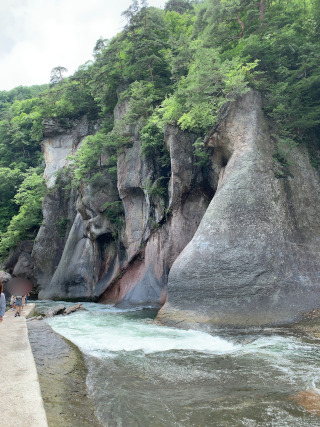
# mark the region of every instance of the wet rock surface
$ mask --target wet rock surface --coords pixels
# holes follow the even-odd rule
[[[75,312],[76,311],[81,310],[85,310],[82,305],[83,304],[76,304],[72,306],[67,308],[67,307],[61,304],[60,304],[54,308],[55,309],[50,310],[45,313],[45,317],[50,317],[60,315],[68,315]]]
[[[100,425],[96,419],[92,403],[87,395],[86,386],[86,381],[87,369],[82,354],[73,344],[54,332],[48,324],[44,321],[40,322],[35,320],[28,322],[28,327],[29,339],[35,360],[40,382],[41,391],[47,416],[49,427],[97,427]]]

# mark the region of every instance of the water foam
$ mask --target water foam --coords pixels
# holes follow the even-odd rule
[[[68,317],[55,317],[47,320],[54,330],[67,338],[73,342],[83,351],[88,354],[94,355],[99,357],[113,352],[128,351],[126,352],[141,351],[146,354],[174,350],[186,350],[209,353],[226,353],[235,351],[238,346],[228,341],[216,336],[212,336],[204,332],[193,330],[183,330],[172,328],[158,326],[144,320],[130,319],[126,319],[121,316],[114,315],[109,311],[108,315],[104,315],[103,312],[91,311],[93,312],[80,312]]]

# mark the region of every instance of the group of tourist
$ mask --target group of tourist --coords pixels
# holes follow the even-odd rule
[[[21,311],[24,307],[27,302],[27,300],[28,294],[24,295],[16,295],[12,296],[11,301],[11,305],[12,307],[15,311],[15,317],[20,317],[21,315]],[[0,302],[0,324],[3,320],[3,318],[5,311],[6,303],[5,296],[3,292],[3,284],[0,280],[0,291],[1,295]]]

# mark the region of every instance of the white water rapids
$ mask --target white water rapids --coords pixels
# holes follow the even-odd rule
[[[320,417],[296,403],[292,398],[299,393],[307,391],[318,393],[320,384],[320,364],[319,343],[315,340],[308,340],[295,333],[282,330],[273,330],[247,333],[231,331],[223,331],[216,335],[194,330],[185,330],[159,326],[144,316],[145,311],[129,310],[119,310],[112,307],[89,303],[83,303],[86,310],[67,316],[56,316],[47,320],[54,330],[76,344],[86,357],[88,372],[87,385],[95,406],[97,417],[103,426],[144,426],[148,427],[173,426],[211,426],[224,427],[251,426],[298,427],[320,426]],[[53,304],[38,302],[39,309]]]

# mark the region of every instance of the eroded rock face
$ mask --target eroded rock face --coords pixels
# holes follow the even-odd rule
[[[320,306],[320,218],[318,213],[320,205],[320,185],[319,174],[310,164],[307,151],[301,147],[292,151],[290,158],[290,170],[285,178],[279,180],[278,167],[273,158],[274,145],[270,137],[268,123],[262,110],[261,96],[251,91],[232,105],[228,116],[216,133],[208,136],[207,145],[213,148],[214,169],[220,164],[220,175],[218,188],[194,236],[173,264],[169,275],[168,290],[168,301],[159,316],[166,323],[185,325],[204,322],[222,325],[247,326],[291,322],[304,312]]]
[[[76,191],[67,194],[62,188],[57,188],[52,190],[45,196],[42,207],[43,215],[43,221],[33,246],[32,257],[34,264],[34,276],[37,286],[40,290],[40,297],[44,293],[43,298],[48,298],[44,291],[49,286],[52,278],[59,264],[68,235],[76,215],[76,211],[75,207],[77,195]]]
[[[62,189],[54,187],[43,202],[44,221],[37,237],[33,251],[33,257],[35,261],[35,273],[40,290],[39,299],[99,299],[103,302],[113,302],[124,307],[139,305],[151,305],[159,307],[165,302],[168,272],[173,262],[194,234],[214,192],[214,184],[196,163],[193,145],[196,137],[183,132],[169,125],[164,136],[170,154],[171,164],[167,171],[168,194],[161,195],[151,192],[151,187],[165,172],[160,169],[156,159],[145,158],[141,154],[141,144],[139,134],[135,126],[123,129],[125,133],[131,133],[132,145],[124,150],[118,159],[118,172],[117,181],[108,176],[107,167],[103,173],[103,185],[96,187],[90,185],[84,186],[77,192],[73,191],[69,199]],[[105,204],[117,202],[120,196],[124,212],[123,227],[115,226],[106,213]],[[77,147],[79,136],[88,132],[85,121],[72,132],[67,133],[70,140],[65,149]],[[53,127],[49,127],[48,135],[60,143],[66,136],[61,128]],[[128,104],[124,102],[115,108],[115,122],[119,122],[128,109]],[[210,174],[218,180],[218,174],[212,170]],[[64,159],[60,166],[67,165],[65,156],[61,151]],[[51,158],[45,155],[46,160],[50,167]],[[68,224],[61,236],[61,226]]]
[[[34,271],[33,273],[34,268],[33,261],[31,257],[31,253],[33,248],[33,241],[29,240],[23,240],[25,241],[20,241],[18,245],[15,250],[11,252],[9,256],[4,262],[4,267],[7,272],[15,277],[21,277],[33,280]]]
[[[4,271],[1,271],[0,269],[0,281],[4,284],[10,281],[11,277],[12,276],[8,273]]]
[[[43,200],[43,221],[33,247],[32,256],[34,263],[34,272],[35,280],[40,291],[39,299],[52,298],[91,298],[92,280],[97,280],[97,276],[89,279],[90,269],[96,269],[96,263],[90,267],[94,257],[91,242],[87,235],[96,238],[102,233],[101,229],[107,225],[97,218],[102,201],[99,193],[93,201],[84,194],[74,189],[65,190],[64,186],[68,183],[63,181],[60,185],[54,185],[56,177],[55,172],[68,165],[67,156],[76,150],[86,136],[95,132],[97,128],[97,124],[89,121],[85,116],[81,120],[77,120],[68,127],[60,126],[58,122],[52,120],[45,123],[45,134],[46,138],[43,143],[46,166],[45,174],[47,185],[50,190]],[[87,259],[88,264],[79,269],[73,264],[69,266],[65,274],[59,275],[65,265],[74,260],[78,261],[75,257],[81,255],[83,264],[89,251],[89,255]],[[77,219],[78,205],[84,216],[83,220]],[[79,252],[81,245],[86,249],[83,253]],[[89,240],[78,243],[82,238]],[[83,189],[89,193],[91,189]],[[87,224],[92,220],[92,226]],[[77,291],[70,291],[71,287]],[[69,272],[74,268],[74,273]],[[83,282],[86,289],[83,289]]]
[[[125,228],[122,240],[126,253],[126,259],[122,264],[121,277],[110,285],[101,297],[102,302],[115,303],[122,307],[145,305],[160,306],[165,302],[168,272],[173,262],[193,236],[207,207],[214,190],[207,181],[200,167],[196,165],[193,146],[196,137],[185,133],[169,125],[165,133],[165,139],[170,153],[171,163],[171,171],[169,185],[167,214],[165,210],[165,202],[163,198],[148,193],[148,187],[147,183],[154,182],[157,178],[155,167],[149,160],[139,156],[140,148],[139,139],[119,158],[118,167],[118,190],[123,202],[125,213]]]
[[[42,143],[44,156],[46,165],[44,175],[48,188],[53,188],[56,178],[56,173],[69,164],[68,156],[74,153],[81,144],[82,140],[87,136],[93,133],[97,130],[97,125],[88,120],[87,116],[83,116],[80,120],[76,120],[72,122],[68,121],[62,126],[59,120],[51,119],[47,119],[44,123],[44,134],[45,138]]]
[[[39,294],[39,299],[72,299],[83,300],[96,298],[95,286],[106,269],[112,280],[113,276],[109,271],[116,266],[115,260],[116,256],[114,248],[115,243],[112,237],[114,226],[110,220],[105,216],[103,206],[107,202],[117,200],[116,188],[111,180],[106,180],[106,190],[96,190],[90,186],[83,188],[78,195],[77,201],[72,205],[77,207],[76,215],[71,228],[64,240],[57,265],[51,270],[47,282],[43,282]],[[50,254],[44,259],[51,260],[50,268],[54,259]],[[49,272],[49,268],[44,268],[45,272]],[[115,270],[114,274],[119,273]]]
[[[97,277],[94,270],[95,264],[94,260],[96,255],[94,245],[92,241],[85,237],[83,223],[80,213],[78,213],[71,229],[62,254],[60,261],[48,286],[40,291],[39,298],[57,299],[61,298],[70,299],[81,299],[90,298],[92,291],[92,286]]]

